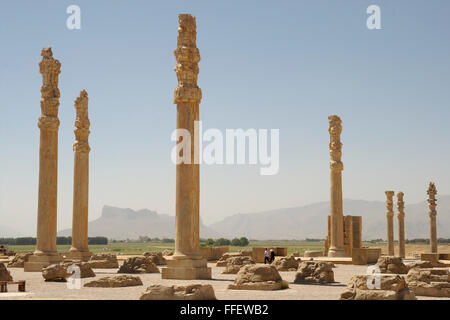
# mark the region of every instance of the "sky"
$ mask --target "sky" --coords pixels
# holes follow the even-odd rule
[[[343,192],[345,198],[385,201],[384,190],[404,191],[406,204],[425,201],[428,182],[435,181],[439,195],[450,194],[450,26],[448,1],[383,1],[379,0],[323,1],[106,1],[56,0],[27,1],[1,1],[0,8],[0,151],[0,225],[6,225],[25,235],[36,235],[38,181],[40,94],[42,79],[38,67],[42,47],[52,46],[54,57],[62,63],[59,85],[61,95],[59,113],[58,229],[70,227],[72,219],[73,183],[74,101],[83,88],[88,91],[91,131],[89,220],[99,218],[103,204],[134,209],[146,208],[173,215],[175,208],[175,166],[169,157],[174,143],[170,138],[176,124],[176,107],[173,103],[173,90],[177,84],[173,51],[176,46],[179,13],[190,13],[197,18],[197,44],[201,56],[198,84],[203,93],[199,114],[205,129],[280,129],[280,169],[277,175],[260,176],[260,165],[214,165],[201,167],[201,218],[205,225],[235,214],[298,206],[329,200],[328,115],[338,114],[343,122]],[[81,30],[71,30],[66,27],[67,7],[74,4],[81,8]],[[366,25],[368,5],[380,6],[381,30],[369,30]]]

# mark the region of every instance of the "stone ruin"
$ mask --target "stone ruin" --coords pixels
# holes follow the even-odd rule
[[[5,265],[2,263],[0,263],[0,281],[12,281],[13,279],[10,273],[7,269]]]
[[[235,252],[231,253],[224,253],[221,258],[217,261],[216,266],[219,267],[226,267],[227,265],[227,259],[233,257],[241,257],[246,256],[251,257],[251,252],[248,254],[241,252]]]
[[[245,265],[250,265],[255,264],[255,263],[251,257],[245,256],[233,256],[235,257],[231,257],[226,260],[226,266],[225,270],[221,273],[226,274],[237,274],[241,268]]]
[[[164,257],[162,252],[144,252],[142,256],[150,258],[152,262],[156,265],[166,265],[166,260]]]
[[[401,257],[389,256],[383,256],[378,259],[378,260],[375,266],[379,268],[381,273],[383,274],[387,273],[392,274],[407,274],[408,270],[408,267],[403,263],[403,259]]]
[[[333,263],[329,262],[303,261],[305,262],[301,262],[298,268],[294,282],[296,284],[313,284],[334,283],[334,273],[332,269],[336,266]]]
[[[241,268],[236,277],[234,284],[230,284],[227,289],[242,290],[264,290],[268,291],[273,290],[278,290],[288,288],[288,283],[285,281],[283,281],[279,273],[275,267],[271,265],[246,265]]]
[[[408,273],[406,277],[406,281],[408,285],[414,292],[416,296],[443,297],[450,297],[450,278],[449,269],[445,268],[411,268]]]
[[[46,281],[63,282],[67,282],[65,280],[77,272],[73,268],[70,273],[69,268],[71,266],[75,266],[79,268],[79,273],[76,277],[83,278],[87,278],[96,276],[94,272],[88,263],[83,262],[79,261],[69,262],[54,264],[42,269],[42,275],[45,280]]]
[[[154,260],[150,257],[130,257],[132,258],[127,258],[120,267],[118,271],[118,273],[158,273],[160,272],[157,266],[153,261]]]
[[[141,300],[216,300],[216,298],[213,287],[210,285],[192,284],[194,285],[182,286],[169,286],[155,285],[149,286],[139,299]]]
[[[275,257],[274,261],[270,264],[274,266],[275,266],[278,271],[297,271],[299,264],[297,260],[294,256],[290,256],[288,257]]]
[[[368,274],[366,275],[354,275],[349,282],[345,291],[340,295],[340,300],[416,300],[414,292],[409,288],[405,278],[399,275]]]
[[[32,255],[32,253],[16,253],[13,258],[8,264],[8,267],[11,268],[22,268],[24,267],[24,263],[28,261],[28,257]]]
[[[143,285],[143,284],[140,278],[136,276],[126,275],[119,275],[117,276],[109,276],[98,279],[84,284],[84,287],[93,287],[112,288],[123,287],[134,286],[138,286]]]
[[[115,254],[93,254],[88,262],[87,262],[90,267],[95,269],[96,268],[102,268],[106,269],[111,268],[119,268],[119,266],[117,258]]]

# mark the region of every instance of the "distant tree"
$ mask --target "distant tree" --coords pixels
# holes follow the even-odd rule
[[[241,237],[240,240],[240,246],[248,246],[249,244],[249,240],[245,237]]]
[[[213,246],[215,245],[215,241],[211,238],[209,238],[205,241],[205,245],[208,246]]]
[[[223,238],[220,238],[216,240],[215,243],[216,246],[226,246],[231,244],[231,241],[227,239]]]
[[[236,238],[233,238],[231,241],[231,245],[234,246],[241,246],[241,244],[240,239]]]

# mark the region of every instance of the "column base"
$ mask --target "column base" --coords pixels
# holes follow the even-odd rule
[[[172,257],[168,257],[170,258],[166,258],[167,262],[167,267],[162,269],[162,279],[194,280],[197,279],[211,279],[211,268],[207,267],[207,263],[206,259],[175,259]]]
[[[92,252],[88,251],[70,251],[64,254],[66,259],[71,260],[79,260],[83,262],[85,262],[89,261],[91,256],[93,255]]]
[[[346,249],[330,248],[328,252],[328,257],[345,257],[347,256],[345,250]]]
[[[57,254],[43,255],[38,255],[34,254],[28,257],[28,261],[24,263],[24,272],[41,272],[43,268],[45,268],[52,264],[57,264],[63,261],[63,259],[61,255]]]

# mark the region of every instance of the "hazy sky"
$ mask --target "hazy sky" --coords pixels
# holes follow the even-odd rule
[[[135,209],[147,208],[174,215],[175,199],[175,167],[169,156],[173,145],[170,135],[175,126],[176,107],[173,103],[173,90],[177,83],[174,66],[179,13],[192,13],[197,19],[197,44],[202,58],[198,83],[203,92],[200,115],[204,128],[243,128],[280,129],[280,172],[274,176],[259,176],[259,166],[203,166],[201,170],[201,217],[206,224],[233,214],[296,206],[329,199],[328,114],[339,114],[343,121],[344,197],[353,199],[384,200],[384,190],[405,191],[405,202],[411,203],[425,200],[428,181],[436,181],[439,194],[450,194],[450,26],[448,1],[262,1],[69,1],[3,1],[0,5],[0,169],[0,224],[35,236],[37,209],[39,134],[37,123],[40,112],[40,89],[42,80],[38,67],[42,47],[51,46],[55,57],[62,63],[59,87],[61,92],[59,143],[58,228],[70,227],[72,218],[74,100],[82,88],[88,91],[91,126],[90,219],[98,218],[104,204]],[[81,30],[68,30],[66,9],[71,3],[81,7]],[[366,9],[372,3],[381,7],[381,30],[368,30]]]

